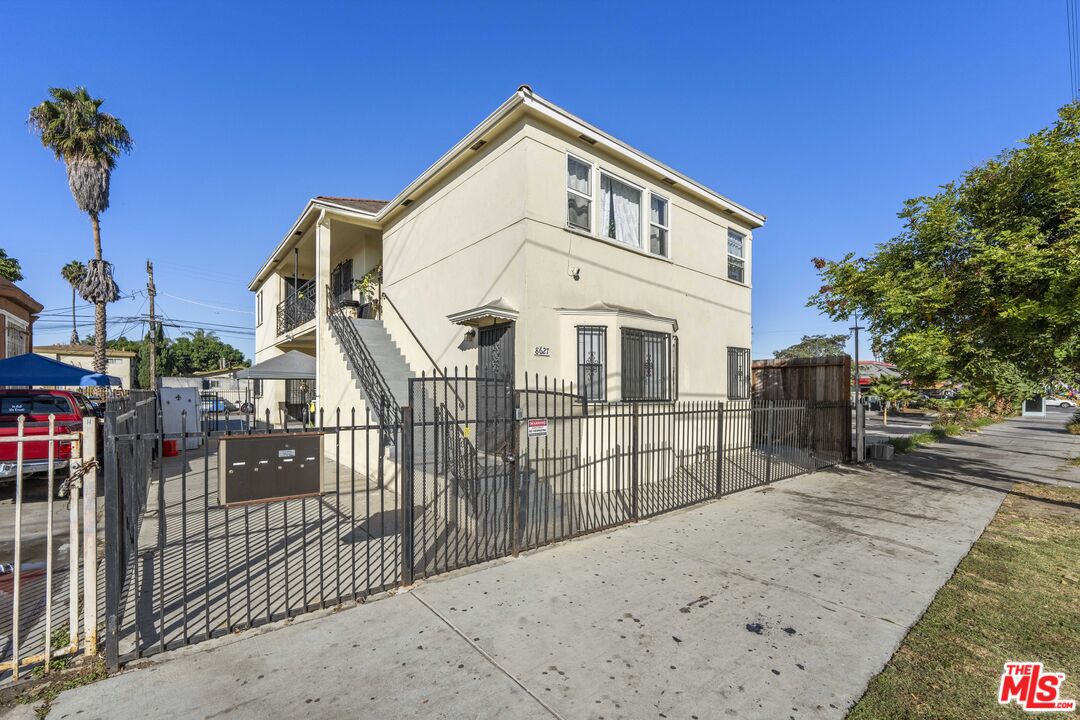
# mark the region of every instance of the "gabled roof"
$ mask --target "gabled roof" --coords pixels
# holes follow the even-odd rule
[[[316,196],[315,200],[326,204],[337,205],[373,215],[378,213],[382,208],[389,204],[390,201],[329,196]]]
[[[33,298],[14,283],[6,278],[0,277],[0,297],[7,297],[25,309],[29,314],[34,315],[41,312],[44,306]]]
[[[762,227],[766,218],[695,181],[619,140],[534,93],[528,85],[521,85],[513,95],[389,202],[319,196],[310,200],[293,225],[247,286],[253,290],[274,263],[274,259],[292,243],[306,217],[314,210],[340,210],[361,220],[379,224],[398,209],[407,206],[432,183],[436,182],[464,160],[471,150],[475,150],[508,126],[509,122],[524,114],[539,118],[561,129],[572,137],[581,137],[596,148],[616,156],[689,195],[718,208],[751,228]]]

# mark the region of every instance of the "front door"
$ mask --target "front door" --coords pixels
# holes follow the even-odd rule
[[[513,417],[514,357],[514,323],[505,323],[479,329],[477,380],[477,441],[479,450],[492,453],[505,451],[509,445]]]

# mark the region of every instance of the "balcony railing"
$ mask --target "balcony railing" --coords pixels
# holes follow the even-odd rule
[[[299,285],[296,290],[288,289],[286,299],[277,304],[277,335],[282,335],[315,318],[316,312],[316,285],[313,279]]]

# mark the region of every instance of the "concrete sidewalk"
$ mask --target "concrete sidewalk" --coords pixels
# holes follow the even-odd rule
[[[1063,464],[1080,453],[1080,438],[1066,435],[1057,416],[1044,420],[1018,420],[924,448],[876,469],[871,466],[803,476],[660,518],[427,582],[383,600],[170,653],[155,663],[59,696],[49,718],[359,717],[432,718],[768,718],[841,717],[885,662],[989,521],[1014,480],[1080,483],[1080,470]]]

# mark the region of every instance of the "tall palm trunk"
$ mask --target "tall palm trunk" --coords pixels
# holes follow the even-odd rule
[[[106,303],[98,300],[95,304],[95,325],[94,368],[95,372],[104,374],[107,370],[106,349]],[[98,261],[102,260],[102,251],[99,218],[97,213],[89,213],[92,225],[95,257]]]
[[[75,286],[72,284],[72,320],[73,326],[72,330],[71,343],[73,345],[79,344],[79,338],[77,329],[76,314],[76,293]]]

